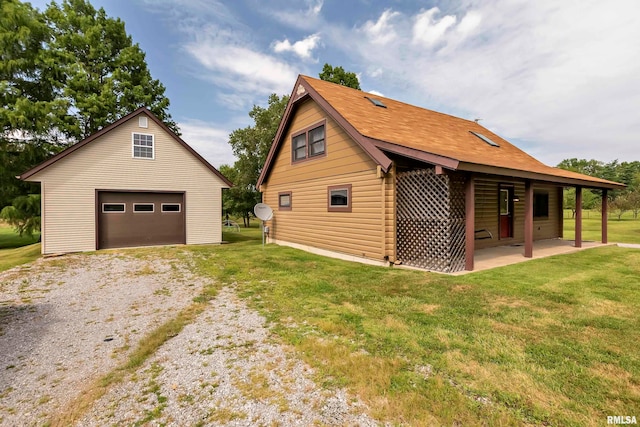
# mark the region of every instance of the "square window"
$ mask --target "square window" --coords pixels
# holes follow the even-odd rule
[[[292,161],[295,162],[317,156],[320,156],[326,153],[325,132],[325,120],[320,124],[315,124],[297,133],[292,136]]]
[[[280,210],[291,210],[292,206],[292,193],[290,192],[283,192],[278,194],[278,205]]]
[[[133,148],[132,150],[134,158],[139,158],[154,159],[154,139],[153,135],[143,134],[137,133],[133,133],[132,139],[133,141]]]
[[[546,192],[534,192],[533,203],[533,218],[549,218],[549,194]]]
[[[351,194],[352,184],[345,184],[347,185],[333,186],[328,187],[328,212],[351,212],[352,208],[351,199]]]

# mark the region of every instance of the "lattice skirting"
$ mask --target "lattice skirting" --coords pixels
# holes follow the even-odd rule
[[[463,270],[465,266],[465,215],[464,178],[457,175],[436,175],[433,169],[423,169],[399,173],[396,180],[397,198],[397,256],[404,264],[441,272],[453,272]]]

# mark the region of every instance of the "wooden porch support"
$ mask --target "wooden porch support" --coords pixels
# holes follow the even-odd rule
[[[473,176],[469,175],[465,185],[465,270],[472,271],[474,268],[475,240],[475,185]]]
[[[582,247],[582,186],[576,186],[576,194],[575,198],[576,202],[575,231],[575,247],[580,248]]]
[[[607,218],[608,214],[607,207],[608,209],[607,196],[607,190],[603,188],[602,193],[602,210],[601,208],[602,216],[601,228],[602,238],[602,244],[608,243],[608,233]]]
[[[524,256],[530,259],[533,255],[533,186],[530,180],[525,181],[525,211],[524,228],[525,245]]]

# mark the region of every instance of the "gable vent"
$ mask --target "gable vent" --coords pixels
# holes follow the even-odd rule
[[[385,104],[381,101],[375,98],[373,98],[365,96],[366,100],[367,99],[373,104],[378,107],[387,108]]]
[[[143,115],[141,116],[139,116],[139,127],[142,128],[148,128],[148,117],[147,117]]]
[[[479,133],[478,133],[471,131],[469,132],[482,140],[489,145],[495,147],[500,147],[500,145],[496,143],[487,137]]]

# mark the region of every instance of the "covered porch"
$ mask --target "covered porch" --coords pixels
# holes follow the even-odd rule
[[[522,257],[531,258],[566,253],[582,248],[594,247],[596,242],[582,242],[582,185],[573,185],[576,189],[575,240],[562,240],[562,186],[558,187],[556,212],[546,214],[550,217],[558,216],[558,231],[557,238],[549,239],[535,237],[534,226],[534,187],[539,181],[524,179],[524,194],[517,196],[513,191],[509,192],[501,188],[500,192],[505,194],[508,200],[498,202],[508,207],[507,212],[513,211],[514,201],[523,203],[521,214],[520,231],[520,239],[509,244],[507,239],[504,245],[494,245],[489,248],[477,248],[478,225],[476,213],[476,183],[477,177],[472,174],[467,178],[465,189],[465,271],[474,271],[522,261]],[[607,188],[599,187],[602,192],[601,227],[601,240],[599,244],[607,244]],[[510,226],[513,230],[515,224],[512,218]],[[510,237],[514,236],[512,229]]]
[[[573,253],[581,250],[605,246],[609,244],[593,241],[582,241],[581,246],[577,248],[575,240],[565,240],[558,238],[554,239],[537,240],[532,243],[533,248],[531,257],[523,257],[524,243],[519,243],[476,250],[474,257],[474,272],[500,267],[535,259],[557,255]],[[452,274],[457,275],[471,273],[470,269]]]

